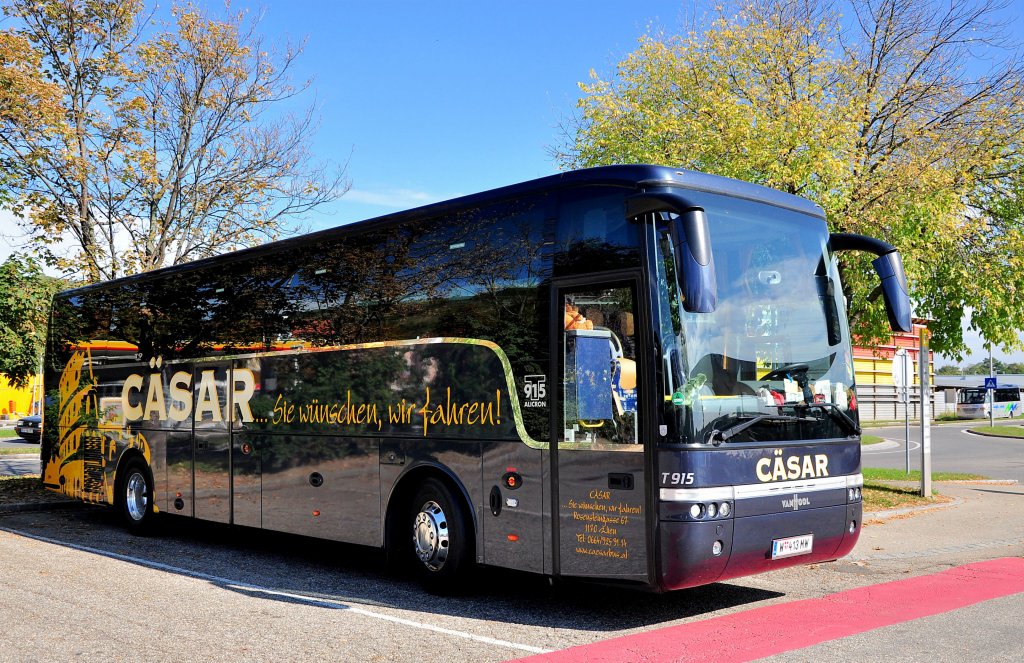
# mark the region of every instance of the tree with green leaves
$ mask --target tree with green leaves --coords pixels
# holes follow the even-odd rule
[[[889,0],[837,3],[826,0],[746,0],[733,10],[724,9],[702,27],[682,35],[646,35],[609,78],[594,75],[582,88],[578,115],[565,126],[567,142],[554,153],[564,168],[631,162],[670,164],[751,181],[810,198],[824,208],[832,230],[876,235],[896,245],[904,256],[917,316],[931,319],[933,349],[957,357],[966,350],[960,322],[964,310],[974,310],[970,325],[997,346],[1020,346],[1016,331],[1024,328],[1024,299],[1017,286],[1024,271],[1024,221],[1019,204],[1024,160],[1024,69],[993,19],[998,8],[993,2]],[[888,330],[869,256],[843,253],[839,263],[855,332],[868,342],[887,338]]]
[[[15,387],[25,387],[32,376],[37,374],[45,343],[50,300],[62,286],[60,280],[45,275],[38,261],[15,253],[0,265],[0,374],[7,378]]]
[[[71,275],[93,282],[193,260],[272,239],[292,230],[292,220],[343,194],[347,187],[343,169],[317,165],[307,146],[316,126],[311,108],[294,116],[278,110],[309,85],[292,86],[289,78],[299,50],[270,48],[257,31],[257,22],[229,9],[216,18],[190,4],[173,6],[169,25],[156,22],[140,0],[2,0],[8,28],[0,34],[0,47],[9,40],[11,57],[0,66],[28,77],[34,72],[59,92],[60,115],[29,112],[33,97],[21,96],[21,105],[0,116],[5,131],[0,132],[0,185],[34,237],[34,247]]]

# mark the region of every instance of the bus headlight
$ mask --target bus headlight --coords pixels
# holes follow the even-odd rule
[[[730,517],[732,510],[731,502],[711,502],[709,503],[695,503],[690,505],[688,512],[691,519],[698,520],[702,520],[706,518],[710,520]]]

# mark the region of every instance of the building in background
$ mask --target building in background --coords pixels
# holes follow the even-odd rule
[[[42,386],[39,378],[33,377],[25,388],[19,389],[12,386],[5,377],[0,377],[0,419],[14,420],[22,416],[33,414],[38,414],[38,402],[41,395]]]
[[[889,421],[902,420],[907,407],[911,418],[918,418],[920,414],[920,382],[918,376],[920,353],[920,333],[927,328],[925,319],[915,319],[912,333],[894,332],[889,344],[872,347],[853,346],[856,391],[861,421]],[[893,378],[893,357],[899,348],[905,348],[914,362],[914,374],[910,382],[910,403],[906,407],[900,401]],[[947,391],[932,389],[932,416],[955,412],[955,394],[947,400]],[[929,360],[931,383],[935,386],[934,361],[934,352],[929,350]]]

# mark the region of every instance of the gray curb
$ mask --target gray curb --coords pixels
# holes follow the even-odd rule
[[[935,504],[872,512],[864,512],[864,518],[887,518],[930,511],[943,508],[960,506],[966,501],[962,498],[953,498],[952,501]],[[987,485],[1017,485],[1019,481],[1012,479],[979,479],[975,480],[957,480],[937,482],[935,483],[966,485],[976,484]]]
[[[1002,435],[995,433],[982,432],[969,429],[965,429],[965,433],[972,435],[987,437],[1006,439],[1010,439],[1024,441],[1024,437],[1006,435]]]
[[[1015,479],[965,479],[963,480],[945,480],[936,483],[949,484],[975,484],[998,485],[1017,485],[1019,482]]]
[[[0,505],[0,514],[16,513],[38,511],[47,511],[65,509],[77,509],[85,505],[80,501],[66,500],[64,501],[10,504]]]
[[[861,445],[862,452],[869,451],[882,451],[902,447],[901,443],[883,437],[882,442],[870,445]]]

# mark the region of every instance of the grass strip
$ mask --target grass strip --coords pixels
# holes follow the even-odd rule
[[[888,468],[864,468],[862,471],[865,481],[920,481],[921,477],[920,470],[911,470],[909,474],[902,469]],[[983,480],[989,478],[982,475],[966,473],[946,472],[932,472],[932,481],[958,481]]]
[[[999,426],[983,426],[970,429],[973,432],[1010,437],[1017,437],[1024,438],[1024,428],[1016,425],[1001,425]]]
[[[861,439],[861,445],[871,445],[880,443],[884,441],[882,437],[874,435],[862,434]]]
[[[0,428],[0,438],[18,437],[18,436],[13,428]]]
[[[921,474],[919,470],[912,470],[909,474],[901,469],[881,468],[864,468],[862,472],[864,476],[864,485],[862,490],[863,506],[865,512],[872,512],[933,504],[948,499],[937,495],[927,498],[919,495],[919,486],[895,484],[891,482],[920,482]],[[966,481],[987,479],[983,475],[949,472],[932,472],[932,481]]]
[[[925,498],[918,494],[918,489],[914,488],[883,483],[865,481],[862,491],[863,510],[867,513],[901,508],[934,504],[937,500],[933,497]]]
[[[23,447],[0,447],[0,455],[23,454],[28,454],[39,455],[39,446],[25,446]]]

